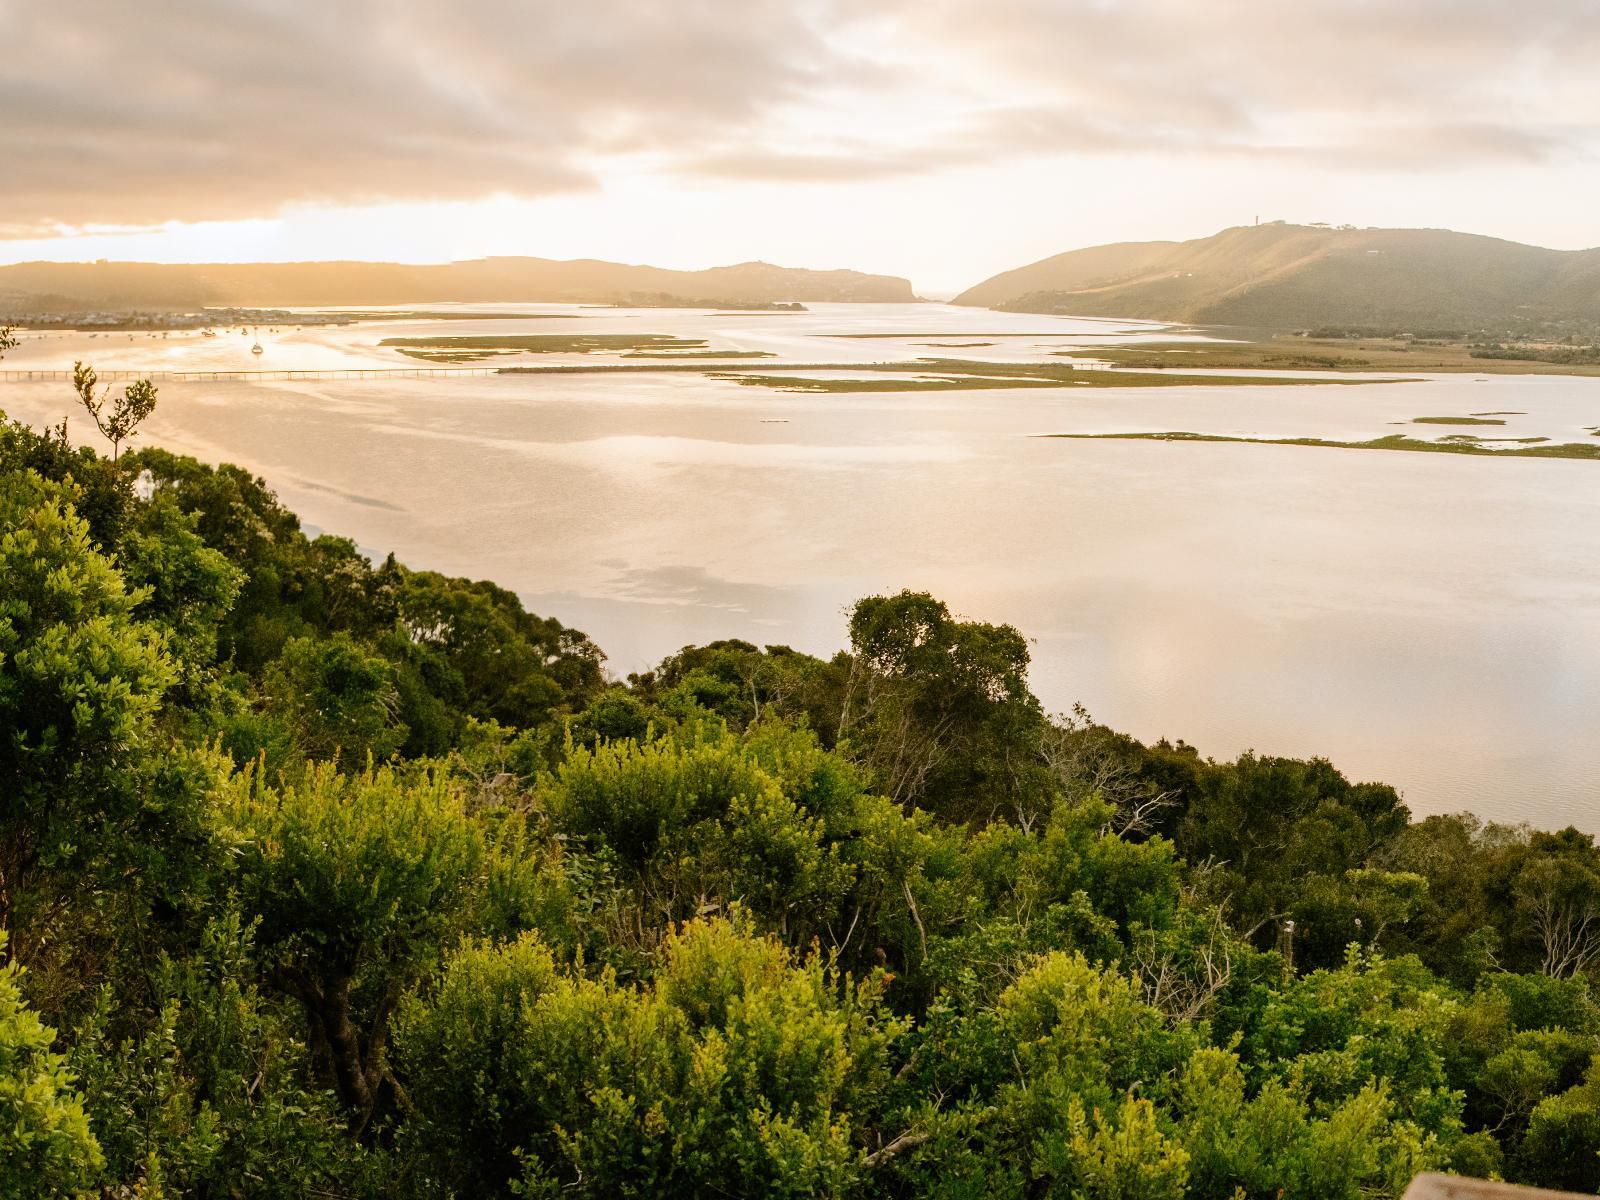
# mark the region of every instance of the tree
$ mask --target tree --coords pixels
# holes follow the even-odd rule
[[[1194,1196],[1311,1197],[1320,1200],[1354,1200],[1373,1195],[1398,1196],[1418,1171],[1445,1166],[1440,1147],[1422,1136],[1381,1084],[1364,1086],[1347,1098],[1318,1106],[1296,1081],[1269,1080],[1251,1095],[1237,1056],[1217,1048],[1199,1049],[1186,1066],[1178,1089],[1179,1141],[1187,1149]]]
[[[905,1079],[911,1126],[922,1130],[922,1144],[902,1154],[890,1168],[898,1184],[918,1195],[945,1198],[980,1195],[1019,1200],[1032,1196],[1080,1196],[1088,1200],[1170,1200],[1182,1194],[1189,1154],[1161,1130],[1151,1102],[1161,1102],[1163,1085],[1185,1061],[1194,1043],[1190,1032],[1172,1029],[1162,1014],[1142,1002],[1131,980],[1090,964],[1082,955],[1059,952],[1036,957],[994,1001],[977,994],[954,997],[931,1012],[918,1038]]]
[[[528,613],[514,594],[487,582],[454,579],[430,572],[406,572],[398,594],[400,628],[413,644],[436,651],[459,678],[466,710],[475,716],[522,728],[536,725],[564,707],[586,703],[600,689],[602,653],[586,636],[553,620]]]
[[[270,982],[300,1003],[308,1022],[309,1041],[318,1070],[338,1091],[357,1135],[366,1129],[385,1094],[396,1087],[386,1056],[390,1017],[403,994],[464,929],[482,881],[485,852],[482,831],[468,818],[460,789],[435,772],[408,778],[386,768],[348,776],[325,764],[309,768],[300,784],[269,788],[253,769],[236,773],[223,784],[216,802],[237,862],[237,888],[246,912],[259,921],[255,938]]]
[[[263,481],[232,465],[213,467],[150,447],[123,461],[127,472],[148,476],[155,489],[149,510],[171,505],[192,521],[195,534],[244,573],[239,596],[217,629],[218,654],[254,682],[266,682],[272,692],[281,659],[293,659],[293,669],[317,671],[295,639],[339,643],[344,664],[354,667],[357,656],[379,661],[389,683],[381,689],[387,714],[380,723],[399,733],[391,747],[415,755],[444,753],[457,744],[472,717],[522,729],[546,725],[558,714],[579,708],[601,689],[601,653],[588,638],[552,619],[528,613],[514,594],[493,584],[410,571],[390,557],[374,565],[350,539],[325,535],[310,540]],[[286,723],[295,719],[301,691],[271,696]],[[365,751],[354,742],[339,742],[358,765]],[[303,723],[300,730],[315,744],[328,741]],[[244,744],[281,741],[281,737],[236,738]]]
[[[157,390],[149,380],[138,380],[126,386],[121,397],[113,398],[108,388],[97,394],[98,377],[92,368],[80,362],[74,364],[74,387],[81,402],[103,436],[112,443],[112,462],[116,462],[122,441],[132,438],[137,428],[153,411],[156,405]]]
[[[1541,970],[1555,978],[1584,971],[1600,959],[1600,862],[1590,838],[1571,829],[1564,835],[1541,835],[1532,848],[1535,852],[1516,876],[1513,886],[1514,904],[1533,931],[1542,950]]]
[[[303,756],[321,761],[336,761],[356,770],[369,759],[388,760],[406,740],[407,728],[399,719],[399,699],[394,682],[394,669],[385,658],[370,652],[345,632],[323,639],[297,637],[286,644],[280,657],[268,670],[263,687],[270,713],[286,726]]]
[[[152,729],[160,704],[175,675],[158,631],[136,619],[135,612],[148,593],[128,591],[114,563],[91,546],[87,524],[73,512],[69,491],[30,472],[0,473],[0,706],[0,927],[9,920],[21,881],[38,865],[81,867],[102,850],[125,851],[133,823],[170,817],[144,791],[139,765],[153,744]]]
[[[1062,792],[1075,801],[1097,796],[1115,808],[1112,826],[1119,836],[1141,837],[1165,830],[1167,814],[1180,806],[1180,794],[1177,788],[1163,787],[1142,773],[1138,743],[1094,722],[1087,710],[1078,704],[1071,712],[1058,714],[1045,723],[1041,740],[1041,755]],[[1039,815],[1023,810],[1016,817],[1025,827]]]
[[[253,972],[251,932],[231,909],[206,922],[195,945],[179,957],[161,956],[145,981],[150,995],[132,1003],[111,986],[102,987],[76,1029],[70,1056],[105,1160],[107,1178],[124,1186],[106,1192],[116,1196],[248,1196],[255,1200],[299,1200],[304,1196],[359,1195],[349,1184],[361,1165],[361,1149],[350,1142],[336,1097],[310,1075],[304,1040],[297,1036],[297,1014],[259,988]]]
[[[1209,884],[1239,927],[1263,949],[1269,948],[1284,918],[1294,918],[1296,959],[1312,967],[1338,963],[1348,942],[1365,939],[1356,923],[1375,881],[1345,873],[1365,867],[1372,855],[1389,847],[1405,829],[1409,814],[1394,789],[1381,784],[1351,783],[1325,759],[1300,760],[1243,754],[1233,763],[1206,763],[1185,793],[1183,811],[1173,834],[1179,852],[1192,863],[1214,863]],[[1405,907],[1389,904],[1384,919],[1390,921]],[[1393,881],[1402,893],[1417,881]]]
[[[735,728],[744,728],[774,715],[790,721],[804,720],[824,744],[831,747],[836,740],[846,669],[842,655],[828,662],[781,645],[770,645],[762,649],[744,640],[726,639],[687,648],[665,659],[654,671],[629,677],[635,691],[665,706],[684,700],[718,715]]]
[[[1352,902],[1359,915],[1356,919],[1361,939],[1374,946],[1380,945],[1384,934],[1390,927],[1407,923],[1426,897],[1428,880],[1416,872],[1397,872],[1368,867],[1351,869],[1345,873],[1345,879]]]
[[[40,433],[20,423],[0,421],[0,472],[34,471],[44,480],[63,487],[78,515],[88,523],[91,540],[102,552],[113,556],[119,548],[136,503],[131,475],[87,447],[72,447],[65,436],[65,423]]]
[[[1015,628],[954,620],[945,605],[928,594],[907,592],[865,598],[856,605],[850,621],[852,656],[839,725],[841,743],[847,741],[873,771],[888,797],[905,804],[919,804],[944,817],[982,822],[1014,809],[1019,791],[1042,786],[1039,749],[1043,715],[1026,682],[1029,657],[1026,641]]]
[[[1534,1109],[1518,1156],[1524,1178],[1539,1186],[1592,1194],[1600,1189],[1600,1057],[1590,1067],[1584,1082],[1564,1092],[1543,1098]]]
[[[24,1001],[19,983],[22,972],[16,963],[0,966],[0,1200],[37,1200],[86,1194],[104,1165],[100,1149],[91,1131],[80,1098],[74,1093],[64,1057],[52,1050],[56,1032],[44,1025]],[[5,934],[0,930],[0,950],[4,950]]]
[[[747,742],[710,724],[642,743],[628,741],[576,749],[539,788],[539,801],[563,834],[617,864],[631,889],[640,931],[740,902],[764,924],[799,938],[820,932],[836,912],[853,874],[824,827],[855,794],[848,779],[821,780],[824,755],[803,731],[784,738],[758,730]]]
[[[132,523],[118,551],[128,583],[145,597],[136,608],[137,616],[165,634],[167,650],[179,672],[187,705],[192,709],[200,702],[201,682],[207,679],[217,663],[219,631],[242,585],[242,573],[219,552],[207,546],[195,530],[193,518],[181,510],[170,493],[163,488],[135,508]]]
[[[346,630],[364,637],[393,623],[394,607],[373,594],[371,605],[343,604],[339,624],[332,619],[321,567],[327,567],[339,578],[332,590],[343,594],[353,565],[342,552],[320,555],[302,532],[297,516],[281,506],[264,481],[229,463],[214,467],[154,447],[132,453],[123,465],[127,473],[148,476],[157,494],[165,496],[194,521],[194,530],[209,548],[218,552],[243,573],[242,589],[218,630],[219,656],[233,661],[239,670],[258,677],[292,637]],[[360,574],[370,574],[363,559]]]
[[[435,991],[408,1003],[398,1019],[397,1049],[419,1113],[430,1169],[446,1194],[598,1197],[713,1194],[791,1198],[850,1195],[870,1168],[867,1137],[890,1079],[890,1048],[907,1026],[882,1009],[884,980],[842,977],[819,953],[801,955],[735,921],[693,921],[667,934],[649,983],[629,988],[607,973],[596,979],[562,970],[547,947],[531,936],[507,945],[468,945],[452,956]]]

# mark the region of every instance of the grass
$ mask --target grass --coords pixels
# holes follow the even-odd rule
[[[1110,371],[1078,368],[1072,364],[1046,362],[1014,363],[925,358],[916,360],[863,363],[763,363],[759,374],[730,369],[718,371],[706,364],[657,360],[649,364],[565,364],[557,366],[506,366],[498,369],[505,374],[652,372],[701,372],[710,377],[783,390],[823,392],[902,391],[1041,387],[1130,388],[1180,386],[1360,386],[1365,384],[1408,382],[1403,379],[1313,379],[1264,376],[1184,375],[1168,372]],[[849,373],[857,378],[845,379],[808,378],[802,373],[822,371]],[[917,378],[894,380],[872,378],[882,374],[909,375]],[[688,357],[686,353],[660,356],[671,361]]]
[[[944,330],[937,331],[818,334],[818,336],[860,340],[960,337],[979,338],[992,338],[1075,339],[1084,337],[1127,336],[1148,333],[1146,329],[1105,332],[1087,332],[1073,333],[1058,331],[1032,333],[1024,332],[987,332]]]
[[[1422,416],[1413,418],[1411,423],[1418,424],[1429,424],[1459,426],[1503,426],[1507,423],[1501,419],[1478,416]]]
[[[407,357],[426,362],[444,364],[464,364],[478,362],[487,359],[514,355],[516,351],[477,351],[459,352],[424,350],[400,349],[399,353]]]
[[[686,339],[670,335],[650,334],[554,334],[411,337],[384,338],[378,343],[382,347],[466,356],[487,357],[497,353],[575,353],[680,350],[702,350],[708,345],[705,339]]]
[[[1504,443],[1527,444],[1547,443],[1551,439],[1540,436],[1517,438],[1482,438],[1469,434],[1451,434],[1438,439],[1443,442],[1480,443]]]
[[[910,364],[870,364],[863,369],[896,371],[919,370],[928,373],[977,377],[1006,377],[1050,380],[1068,386],[1120,387],[1195,386],[1275,386],[1303,384],[1345,386],[1370,382],[1403,382],[1399,380],[1381,380],[1306,379],[1254,376],[1175,375],[1164,372],[1111,371],[1079,368],[1074,365],[1049,363],[1010,363],[955,359],[920,359]]]
[[[505,311],[483,312],[454,310],[442,311],[425,310],[365,311],[320,310],[313,313],[294,314],[363,322],[405,320],[447,321],[468,320],[552,320],[577,319],[577,313],[538,313]],[[278,324],[291,323],[284,320]]]
[[[713,350],[665,351],[654,351],[634,350],[622,354],[621,357],[631,359],[654,359],[671,361],[690,359],[758,359],[775,357],[774,352],[760,351]]]
[[[1126,388],[1181,386],[1233,386],[1346,385],[1388,381],[1327,379],[1317,380],[1255,376],[1185,375],[1158,372],[1087,370],[1056,363],[993,363],[968,360],[924,359],[912,362],[822,365],[783,364],[783,369],[848,371],[862,374],[890,372],[917,377],[910,379],[831,379],[726,372],[714,377],[731,379],[750,386],[763,386],[786,391],[825,392],[903,392],[1045,387]]]
[[[747,386],[761,386],[781,391],[815,393],[906,392],[1058,387],[1066,385],[1052,380],[925,376],[914,379],[878,378],[830,379],[811,377],[718,373],[709,377],[734,381]]]
[[[1271,439],[1180,432],[1105,434],[1051,434],[1039,436],[1081,440],[1140,440],[1208,442],[1461,454],[1485,456],[1558,458],[1600,461],[1600,447],[1582,443],[1528,444],[1538,439],[1518,439],[1518,445],[1499,449],[1474,441],[1455,440],[1429,441],[1397,434],[1356,442],[1309,438]]]
[[[1143,369],[1293,369],[1343,371],[1466,372],[1482,374],[1557,374],[1600,375],[1600,364],[1487,359],[1475,356],[1469,343],[1386,338],[1313,338],[1294,335],[1279,335],[1261,340],[1224,343],[1149,343],[1134,347],[1076,348],[1054,352],[1061,357],[1102,360],[1116,366]]]

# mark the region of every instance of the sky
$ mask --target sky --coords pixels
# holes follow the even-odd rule
[[[994,273],[1067,249],[1109,241],[1192,238],[1260,219],[1453,228],[1566,249],[1600,246],[1600,0],[592,0],[0,0],[0,259],[195,261],[358,259],[433,262],[498,254],[601,258],[689,269],[750,260],[906,275],[924,295],[949,294]]]

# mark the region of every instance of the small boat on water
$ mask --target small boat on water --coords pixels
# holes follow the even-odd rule
[[[255,355],[260,355],[264,352],[263,348],[259,342],[256,342],[251,349],[251,353]]]

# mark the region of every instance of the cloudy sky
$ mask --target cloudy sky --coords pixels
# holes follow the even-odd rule
[[[1567,248],[1600,244],[1600,0],[635,0],[0,0],[0,259],[260,260],[334,257],[434,261],[498,253],[607,258],[689,268],[750,259],[900,273],[933,294],[1063,249],[1110,240],[1193,237],[1261,218],[1450,227]]]

